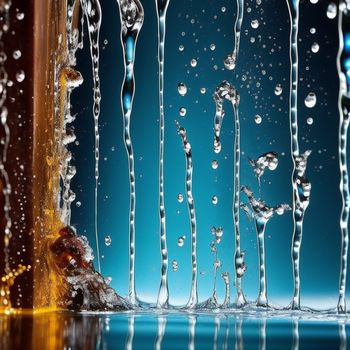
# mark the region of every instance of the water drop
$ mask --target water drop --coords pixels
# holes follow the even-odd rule
[[[212,202],[215,206],[218,202],[218,198],[215,194],[212,198]]]
[[[196,59],[192,59],[191,61],[191,65],[192,67],[196,67],[197,65],[197,60]]]
[[[19,70],[16,74],[16,80],[19,82],[23,82],[25,78],[25,72],[23,70]]]
[[[108,235],[106,235],[104,241],[106,246],[110,246],[112,242],[112,240],[110,236]]]
[[[184,46],[182,45],[179,46],[179,51],[182,52],[184,51]]]
[[[183,83],[179,83],[178,86],[178,91],[181,96],[182,96],[186,95],[187,91],[187,86]]]
[[[177,272],[178,270],[178,262],[175,260],[173,260],[172,263],[172,268],[174,272]]]
[[[23,20],[24,18],[24,13],[18,12],[16,15],[17,20]]]
[[[316,104],[317,100],[316,94],[314,92],[310,92],[306,97],[304,101],[305,102],[305,106],[309,108],[313,108]]]
[[[254,119],[256,124],[261,124],[262,120],[262,117],[261,116],[257,114],[258,115],[255,115]]]
[[[334,19],[337,15],[337,5],[333,2],[332,2],[328,5],[327,10],[327,17],[330,19]]]
[[[317,4],[318,2],[318,0],[311,0],[309,1],[313,4]]]
[[[216,170],[218,168],[219,164],[217,160],[213,160],[211,164],[212,165],[212,169]]]
[[[204,87],[200,89],[200,93],[203,94],[207,93],[206,92],[206,87],[205,89]]]
[[[15,50],[13,53],[13,58],[17,60],[18,59],[20,58],[22,54],[20,50]]]
[[[184,242],[186,238],[186,236],[180,236],[178,239],[178,246],[181,247],[184,245]]]
[[[212,43],[210,46],[210,50],[213,51],[216,49],[216,45]]]
[[[316,33],[316,29],[312,27],[311,29],[310,27],[310,32],[311,34],[315,34]]]
[[[277,84],[275,88],[275,91],[274,92],[276,96],[280,96],[281,95],[283,90],[281,84]]]
[[[81,207],[81,202],[79,201],[76,202],[76,207]]]
[[[177,199],[179,203],[182,203],[184,198],[183,197],[183,196],[180,192],[177,196]]]
[[[319,48],[319,44],[316,42],[315,41],[312,45],[311,50],[313,53],[317,53],[318,52],[320,47]]]
[[[221,10],[223,13],[226,12],[226,7],[223,6],[221,9]]]
[[[312,117],[308,117],[307,119],[307,123],[308,125],[312,125],[313,123],[313,118]]]
[[[253,29],[257,29],[259,26],[259,21],[256,19],[251,21],[251,26]]]
[[[179,110],[179,115],[183,117],[185,116],[187,111],[185,107],[181,107]]]

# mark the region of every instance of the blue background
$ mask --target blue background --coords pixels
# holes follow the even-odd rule
[[[212,94],[222,80],[228,80],[236,86],[241,96],[240,112],[242,139],[241,183],[248,185],[257,193],[257,184],[247,157],[255,158],[266,151],[277,151],[280,156],[278,168],[273,172],[265,172],[262,181],[262,196],[268,204],[291,203],[291,163],[288,108],[289,88],[289,21],[286,3],[280,0],[263,0],[260,6],[253,0],[246,1],[238,64],[235,72],[224,70],[223,59],[234,49],[233,26],[236,14],[236,2],[224,0],[172,0],[168,8],[165,59],[165,192],[169,262],[170,303],[183,304],[188,300],[190,289],[190,228],[185,195],[185,158],[174,121],[178,120],[187,130],[192,147],[194,167],[194,191],[198,228],[199,297],[202,301],[211,295],[213,284],[213,257],[210,251],[211,226],[222,226],[225,232],[217,251],[223,267],[218,272],[230,271],[233,296],[233,254],[234,250],[232,212],[233,162],[233,117],[230,105],[226,104],[222,132],[222,152],[217,156],[213,151],[213,122],[215,110]],[[336,57],[338,45],[337,19],[328,19],[326,15],[329,0],[320,0],[316,5],[304,0],[300,4],[299,69],[299,140],[301,152],[311,149],[307,174],[312,184],[311,203],[306,213],[301,258],[302,303],[322,308],[336,305],[339,273],[340,247],[339,219],[341,202],[339,193],[338,138],[339,115],[337,108],[338,84]],[[99,200],[99,238],[103,275],[112,277],[111,285],[123,296],[128,292],[128,222],[129,192],[127,160],[122,137],[122,117],[120,105],[120,91],[124,73],[120,34],[119,12],[116,0],[102,0],[101,62],[102,108],[100,121],[101,149]],[[156,10],[154,1],[143,1],[145,18],[137,46],[135,67],[136,87],[131,129],[135,155],[137,203],[136,218],[136,285],[138,296],[143,300],[155,302],[160,280],[159,227],[158,206],[158,164],[159,124],[157,40]],[[84,83],[72,96],[73,113],[77,113],[75,128],[79,144],[71,147],[78,173],[71,184],[81,207],[73,205],[72,222],[80,233],[88,236],[91,244],[95,248],[94,227],[94,147],[92,104],[92,79],[88,43],[85,39],[85,48],[78,53],[78,67],[84,77]],[[290,302],[292,293],[292,276],[290,250],[292,235],[292,216],[290,212],[272,219],[267,225],[266,240],[268,289],[270,301],[286,305]],[[254,225],[241,213],[242,248],[246,251],[247,271],[243,280],[244,290],[251,301],[257,297],[258,279],[256,236]],[[310,91],[317,94],[317,106],[312,109],[305,108],[304,99]],[[184,82],[189,89],[185,97],[180,96],[177,91],[178,82]],[[185,234],[187,238],[182,249],[176,245],[178,237]],[[220,301],[224,295],[224,284],[220,276],[218,286]],[[279,97],[274,94],[276,84],[282,84],[283,92]],[[320,49],[316,54],[311,52],[312,42],[318,42]],[[170,266],[173,259],[178,261],[179,269],[174,273]],[[213,158],[220,162],[217,171],[210,168]],[[106,234],[113,238],[110,247],[103,244]],[[216,207],[210,202],[214,193],[220,198]],[[250,26],[253,19],[258,19],[260,24],[256,30]],[[185,117],[179,117],[179,107],[188,109]],[[256,114],[263,116],[259,126],[253,121]],[[177,200],[177,193],[183,193],[185,198],[181,204]],[[199,61],[194,69],[189,63],[194,57]],[[314,119],[313,126],[306,123],[308,116]],[[310,34],[310,27],[316,28],[316,34]],[[186,48],[182,53],[178,49],[181,44]],[[215,52],[209,49],[212,43],[216,46]],[[202,87],[206,88],[206,94],[199,93]]]

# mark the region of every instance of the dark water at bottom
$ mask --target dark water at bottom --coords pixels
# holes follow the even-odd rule
[[[263,313],[256,315],[209,313],[191,314],[175,312],[173,313],[140,313],[94,314],[51,313],[30,316],[16,316],[0,317],[0,323],[1,349],[177,349],[208,349],[265,350],[302,349],[329,350],[335,349],[343,350],[347,349],[347,336],[350,330],[350,322],[339,318],[323,318],[298,316],[288,317],[281,317]]]

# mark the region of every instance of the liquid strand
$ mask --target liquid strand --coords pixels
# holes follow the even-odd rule
[[[99,0],[81,0],[84,14],[86,18],[88,29],[88,33],[90,45],[90,51],[92,63],[93,87],[93,111],[94,123],[95,145],[95,210],[94,214],[95,228],[96,252],[97,257],[98,271],[101,272],[98,230],[98,195],[99,173],[99,167],[100,149],[99,145],[100,141],[99,128],[100,104],[101,99],[99,69],[99,41],[102,16],[101,6]]]
[[[196,216],[195,205],[193,197],[192,189],[193,173],[193,168],[192,153],[191,146],[187,138],[186,130],[177,123],[177,131],[181,138],[186,159],[186,189],[188,210],[190,219],[191,227],[191,265],[192,269],[191,286],[190,298],[186,306],[189,308],[196,308],[198,300],[197,281],[197,245]]]
[[[305,175],[307,158],[311,152],[307,151],[302,155],[299,154],[298,131],[297,97],[298,83],[298,40],[299,18],[299,0],[286,0],[288,8],[291,26],[290,37],[290,62],[291,66],[290,79],[290,123],[291,145],[291,154],[293,162],[292,180],[293,196],[293,221],[294,225],[292,243],[292,249],[291,253],[292,257],[294,285],[293,297],[291,307],[293,309],[300,309],[300,252],[302,240],[304,215],[306,209],[309,203],[311,185]]]
[[[338,26],[339,38],[339,47],[337,59],[337,65],[340,87],[339,86],[338,106],[340,118],[339,125],[339,156],[340,178],[340,189],[342,201],[342,205],[340,217],[341,245],[340,273],[339,282],[339,289],[338,312],[342,313],[346,313],[346,287],[347,265],[347,261],[349,238],[348,228],[350,204],[349,179],[347,160],[347,139],[349,122],[350,104],[350,82],[348,76],[348,71],[347,67],[350,59],[350,47],[344,39],[350,30],[350,0],[339,6]]]
[[[166,14],[170,0],[155,0],[156,4],[158,24],[158,52],[159,74],[159,96],[160,118],[160,133],[159,156],[159,206],[160,228],[160,242],[161,264],[161,278],[157,301],[157,308],[167,307],[169,302],[168,275],[168,253],[166,235],[166,220],[164,194],[164,133],[165,129],[164,110],[164,52],[166,28]]]
[[[226,99],[232,103],[234,118],[235,129],[234,148],[234,185],[233,202],[232,206],[234,226],[235,238],[235,250],[234,261],[236,277],[235,278],[235,283],[237,292],[236,299],[236,304],[239,308],[247,303],[243,292],[242,283],[244,259],[244,255],[241,251],[240,240],[239,217],[240,203],[240,122],[238,108],[240,101],[240,97],[238,91],[231,84],[224,80],[217,88],[214,94],[214,100],[216,107],[216,111],[214,121],[214,152],[218,154],[221,150],[221,146],[220,135],[224,113],[223,104]]]
[[[224,61],[224,65],[226,69],[230,70],[234,70],[236,66],[236,63],[238,58],[240,43],[241,29],[243,20],[244,12],[244,0],[237,0],[237,14],[235,23],[234,28],[234,38],[235,40],[234,49],[232,53],[228,55]]]
[[[137,300],[135,285],[135,221],[136,197],[134,153],[130,132],[130,126],[133,102],[135,90],[135,83],[134,70],[136,45],[139,33],[142,27],[144,19],[144,13],[142,5],[139,0],[118,0],[121,23],[121,34],[120,34],[124,57],[124,79],[121,92],[121,103],[122,107],[124,128],[123,129],[124,143],[128,158],[130,193],[129,226],[129,300],[134,306]]]

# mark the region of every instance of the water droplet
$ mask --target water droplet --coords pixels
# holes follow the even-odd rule
[[[306,97],[304,103],[305,101],[305,106],[309,108],[313,108],[316,104],[317,100],[316,94],[314,92],[310,92]]]
[[[20,50],[15,50],[13,53],[13,58],[17,60],[18,59],[20,58],[22,54]]]
[[[319,3],[318,2],[318,0],[310,0],[310,3],[315,4]]]
[[[178,49],[179,49],[180,52],[183,52],[184,50],[184,46],[182,45],[180,45]]]
[[[258,115],[255,115],[254,119],[256,124],[261,124],[262,120],[262,117],[261,116],[257,114]]]
[[[180,236],[178,239],[178,246],[181,247],[184,245],[184,242],[186,238],[186,236]]]
[[[181,107],[179,110],[179,115],[183,117],[185,116],[187,111],[185,107]]]
[[[308,117],[307,119],[307,123],[308,125],[312,125],[313,123],[313,118],[312,117]]]
[[[191,61],[191,65],[192,67],[196,67],[197,65],[197,60],[196,59],[192,59]]]
[[[20,12],[19,11],[16,15],[17,20],[23,20],[25,15],[23,14],[25,13]]]
[[[25,72],[23,70],[19,70],[16,74],[16,80],[19,82],[23,82],[25,78]]]
[[[81,202],[79,201],[77,201],[76,204],[77,207],[81,207]]]
[[[337,5],[333,2],[332,2],[328,5],[327,10],[327,17],[330,19],[334,19],[337,15]]]
[[[223,13],[226,12],[226,7],[223,6],[221,9],[221,10]]]
[[[259,21],[256,19],[255,19],[251,21],[251,26],[253,29],[257,29],[259,26]]]
[[[277,84],[275,88],[275,91],[274,92],[276,96],[280,96],[282,94],[283,90],[281,84]]]
[[[107,45],[108,44],[108,40],[106,38],[104,41],[104,45]]]
[[[319,48],[319,44],[316,42],[315,41],[312,45],[311,50],[313,53],[317,53],[318,52],[320,47]]]
[[[213,42],[210,46],[210,50],[213,51],[216,49],[216,46]]]
[[[172,268],[174,272],[177,272],[178,270],[178,262],[175,260],[173,260],[172,263]]]
[[[224,65],[226,69],[231,70],[233,70],[235,68],[236,64],[236,55],[237,54],[233,53],[229,55],[228,55],[224,61]]]
[[[310,27],[310,32],[311,34],[315,34],[316,33],[316,29],[312,27],[311,29]]]
[[[110,236],[108,235],[106,235],[104,241],[106,246],[110,246],[112,244],[112,240]]]
[[[183,196],[180,192],[177,196],[177,199],[179,203],[182,203],[183,201]]]
[[[204,87],[200,89],[200,93],[203,94],[207,93],[206,92],[206,87],[205,89]]]
[[[218,198],[215,194],[212,198],[212,202],[215,206],[218,202]]]
[[[182,96],[186,95],[187,91],[187,86],[183,83],[179,83],[178,86],[178,91],[181,96]]]
[[[218,168],[219,164],[217,160],[213,160],[211,164],[212,165],[212,169],[216,170]]]
[[[111,276],[108,276],[106,277],[105,278],[106,285],[107,283],[109,286],[110,282],[111,284],[112,278]]]

